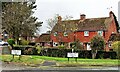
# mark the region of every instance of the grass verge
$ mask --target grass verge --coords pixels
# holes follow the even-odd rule
[[[72,67],[79,66],[118,66],[118,61],[119,63],[118,59],[84,59],[78,58],[76,63],[74,58],[70,58],[70,59],[69,63],[67,58],[50,57],[44,56],[38,56],[30,55],[32,56],[28,55],[24,55],[20,57],[22,58],[19,60],[18,61],[18,56],[15,56],[14,60],[12,62],[20,63],[25,65],[29,65],[34,64],[34,65],[38,64],[42,64],[45,60],[50,61],[55,61],[58,67],[59,66],[68,66],[66,67],[72,66],[70,67],[74,66]],[[12,59],[12,55],[0,55],[0,60],[5,61],[11,61]]]

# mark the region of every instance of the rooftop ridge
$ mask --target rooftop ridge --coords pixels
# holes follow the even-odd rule
[[[97,18],[87,18],[84,20],[95,19],[100,19],[109,18],[111,17],[99,17]],[[71,21],[79,21],[81,19],[74,19],[70,20],[62,20],[62,22]]]

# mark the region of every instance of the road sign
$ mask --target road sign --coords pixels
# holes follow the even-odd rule
[[[67,53],[67,57],[78,57],[78,53]]]
[[[11,54],[16,55],[21,55],[21,50],[13,50],[12,49]]]

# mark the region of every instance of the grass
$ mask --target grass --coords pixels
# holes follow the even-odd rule
[[[76,63],[74,58],[70,58],[68,63],[68,59],[66,58],[51,57],[43,56],[37,56],[31,55],[33,56],[27,55],[23,55],[21,58],[21,60],[18,60],[18,56],[15,56],[15,59],[12,61],[15,62],[25,64],[29,64],[27,65],[32,64],[41,64],[46,60],[51,61],[55,61],[56,62],[58,66],[117,66],[118,64],[118,59],[84,59],[78,58]],[[0,60],[5,61],[11,61],[12,59],[12,55],[0,55]]]
[[[19,61],[19,56],[15,56],[13,60],[13,58],[12,55],[1,55],[0,58],[0,60],[7,62],[14,62],[26,65],[35,64],[40,64],[45,60],[37,58],[33,58],[32,56],[24,56],[26,55],[22,56],[21,57]]]

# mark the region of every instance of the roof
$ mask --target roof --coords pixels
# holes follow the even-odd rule
[[[78,19],[76,20],[70,20],[62,21],[56,24],[53,29],[52,32],[67,32],[82,31],[92,31],[105,30],[105,32],[108,28],[108,27],[110,24],[112,20],[112,18],[108,17],[104,17],[102,18],[91,18],[83,20]]]
[[[39,39],[40,37],[40,42],[50,42],[50,34],[44,34],[40,35]]]

